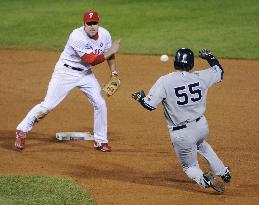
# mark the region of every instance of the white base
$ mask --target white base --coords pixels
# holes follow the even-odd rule
[[[56,139],[60,141],[67,140],[94,140],[94,136],[89,132],[58,132],[60,133],[56,133]]]

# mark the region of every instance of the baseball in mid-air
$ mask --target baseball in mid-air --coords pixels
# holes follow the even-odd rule
[[[165,62],[167,62],[169,58],[168,55],[164,54],[160,56],[160,61]]]

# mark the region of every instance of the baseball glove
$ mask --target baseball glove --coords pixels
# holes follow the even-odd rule
[[[106,94],[109,98],[111,96],[118,90],[121,83],[120,82],[120,78],[119,80],[118,75],[112,75],[108,83],[104,85],[102,89]]]

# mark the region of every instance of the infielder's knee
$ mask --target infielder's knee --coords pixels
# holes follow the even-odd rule
[[[93,104],[95,105],[93,105],[95,110],[101,110],[106,109],[106,104],[104,99],[102,99],[97,102]]]
[[[45,117],[50,111],[50,110],[45,109],[43,110],[42,110],[38,112],[36,112],[34,118],[35,116],[35,123],[37,123]]]
[[[35,122],[38,122],[46,116],[49,112],[50,111],[45,110],[47,111],[41,111],[36,113],[35,116]]]
[[[47,103],[43,102],[39,105],[39,108],[36,112],[34,116],[35,118],[35,123],[37,123],[47,115],[47,114],[54,108],[45,104]]]
[[[41,109],[47,112],[47,113],[54,109],[59,103],[55,102],[54,104],[54,102],[50,103],[50,102],[44,100],[44,101],[41,102],[39,106],[40,106],[40,110]]]

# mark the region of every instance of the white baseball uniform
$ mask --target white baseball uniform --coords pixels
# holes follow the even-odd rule
[[[108,143],[107,134],[107,111],[106,104],[101,92],[101,88],[97,80],[92,72],[92,66],[80,58],[85,54],[89,54],[93,53],[98,55],[102,54],[111,48],[112,42],[110,34],[106,29],[99,27],[98,34],[98,39],[96,40],[89,38],[84,30],[84,26],[76,29],[71,33],[66,45],[56,65],[50,81],[45,99],[39,104],[32,108],[32,109],[17,127],[17,130],[20,130],[24,132],[28,132],[34,127],[32,126],[58,105],[69,93],[73,88],[78,87],[88,98],[94,109],[94,138],[97,143]]]
[[[159,78],[150,90],[148,94],[144,99],[143,103],[145,108],[152,110],[156,108],[162,101],[165,116],[167,121],[171,140],[173,144],[176,154],[187,176],[196,181],[200,185],[205,187],[203,179],[203,173],[199,166],[197,159],[197,152],[201,154],[207,161],[215,174],[220,176],[224,174],[226,170],[224,165],[210,146],[205,140],[209,131],[207,121],[203,115],[206,109],[206,100],[208,89],[209,88],[216,83],[221,81],[223,76],[223,70],[218,66],[217,65],[205,70],[194,72],[179,71],[168,74]]]

